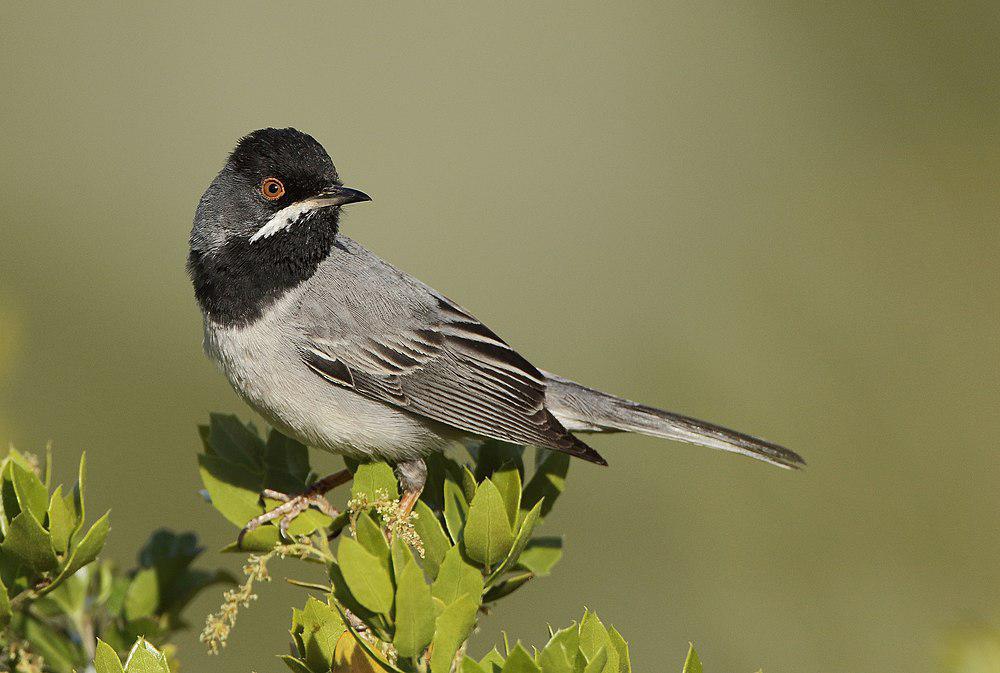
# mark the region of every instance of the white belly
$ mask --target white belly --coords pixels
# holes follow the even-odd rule
[[[422,456],[445,446],[459,437],[460,433],[438,423],[364,397],[350,390],[325,381],[308,369],[298,356],[294,331],[281,317],[295,297],[285,296],[257,322],[247,327],[221,327],[206,320],[204,348],[207,354],[220,368],[243,399],[277,429],[304,444],[359,459],[376,458],[397,462]]]

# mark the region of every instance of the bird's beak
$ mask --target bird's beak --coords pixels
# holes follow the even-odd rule
[[[363,192],[352,188],[341,186],[331,186],[318,194],[314,197],[315,201],[324,205],[337,206],[358,202],[371,201],[371,197]]]
[[[289,205],[276,213],[249,239],[250,243],[269,237],[280,231],[286,230],[303,220],[315,211],[325,208],[344,205],[358,202],[371,201],[371,197],[358,190],[338,185],[334,185],[322,190],[314,196]]]

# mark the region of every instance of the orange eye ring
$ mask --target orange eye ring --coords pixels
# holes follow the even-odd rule
[[[262,181],[260,188],[260,192],[263,197],[270,201],[274,201],[282,197],[285,193],[285,188],[281,180],[273,177],[268,177]]]

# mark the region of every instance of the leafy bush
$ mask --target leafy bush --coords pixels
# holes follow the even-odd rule
[[[122,573],[110,562],[98,560],[110,529],[108,512],[87,527],[85,506],[86,460],[81,457],[77,483],[65,493],[60,485],[51,489],[51,454],[47,454],[43,464],[31,456],[12,449],[0,464],[0,619],[2,650],[0,670],[66,673],[85,669],[95,656],[98,636],[107,642],[105,647],[124,653],[139,634],[154,644],[166,644],[170,636],[185,625],[180,613],[198,592],[213,584],[234,581],[224,572],[199,570],[190,566],[201,552],[194,534],[179,535],[163,530],[154,533],[140,551],[138,566]]]
[[[286,557],[315,569],[316,579],[287,579],[311,592],[303,606],[292,611],[290,652],[278,658],[295,673],[631,673],[630,648],[620,633],[586,610],[579,622],[550,632],[540,648],[505,640],[479,659],[467,649],[480,617],[533,580],[549,574],[562,556],[562,537],[538,533],[565,486],[570,460],[563,454],[538,450],[526,468],[524,447],[492,442],[471,451],[468,465],[438,454],[428,459],[428,484],[411,514],[401,511],[396,476],[386,463],[347,464],[354,475],[345,511],[334,517],[311,510],[294,521],[285,540],[274,525],[264,525],[223,551],[249,553],[241,583],[225,572],[193,567],[202,550],[194,534],[155,531],[139,551],[137,567],[124,571],[99,558],[110,529],[108,512],[87,525],[85,457],[81,457],[78,481],[70,490],[51,484],[51,454],[41,461],[12,449],[0,464],[0,669],[27,673],[93,671],[97,673],[166,673],[177,670],[171,636],[186,626],[182,611],[199,592],[214,584],[228,584],[221,609],[208,617],[201,637],[211,652],[221,652],[240,612],[256,599],[256,584],[270,580],[269,562]],[[282,503],[259,497],[263,488],[296,494],[316,480],[305,447],[273,431],[265,438],[233,416],[214,416],[201,430],[204,452],[198,459],[207,501],[238,529],[250,519]],[[701,673],[701,665],[692,647],[683,673]]]
[[[254,582],[269,577],[265,564],[275,556],[292,556],[324,566],[324,583],[291,580],[314,593],[292,619],[293,654],[280,657],[294,673],[322,673],[332,670],[354,670],[362,660],[371,671],[450,673],[544,671],[558,673],[625,673],[631,670],[627,643],[615,629],[607,629],[593,613],[587,612],[579,624],[551,633],[547,645],[530,653],[520,642],[491,652],[478,662],[465,652],[480,615],[534,579],[548,574],[562,555],[562,537],[538,535],[538,530],[564,488],[570,460],[565,454],[539,450],[529,477],[522,447],[493,442],[470,452],[474,460],[467,466],[440,454],[428,458],[428,483],[411,516],[400,511],[397,479],[387,463],[348,464],[354,475],[346,510],[336,519],[314,512],[292,524],[289,541],[281,541],[275,525],[259,527],[244,539],[244,546],[255,553],[245,567],[247,582],[227,594],[222,611],[209,617],[202,637],[213,652],[221,649],[235,622],[237,607],[249,603]],[[301,490],[314,480],[305,448],[272,430],[266,440],[233,417],[213,416],[210,425],[200,429],[206,453],[199,457],[203,482],[212,505],[237,527],[279,503],[259,500],[262,488]]]

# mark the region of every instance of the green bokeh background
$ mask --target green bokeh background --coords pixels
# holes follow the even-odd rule
[[[196,426],[211,409],[249,414],[201,352],[201,322],[183,268],[194,205],[239,135],[260,126],[295,125],[325,143],[347,183],[374,195],[346,215],[346,232],[472,310],[539,365],[601,388],[771,437],[804,453],[810,468],[797,475],[704,449],[628,435],[594,439],[612,467],[576,466],[568,492],[545,528],[568,535],[568,554],[554,576],[524,590],[488,619],[477,648],[493,641],[502,623],[515,637],[543,641],[546,622],[567,623],[589,605],[629,636],[638,670],[675,669],[691,639],[712,671],[930,671],[938,642],[951,625],[1000,613],[998,259],[1000,255],[1000,16],[994,3],[492,3],[457,5],[413,3],[11,3],[0,21],[0,189],[0,437],[28,450],[53,440],[66,480],[79,450],[89,451],[95,506],[114,508],[110,553],[125,562],[152,527],[195,528],[215,550],[233,531],[198,499]],[[181,641],[187,671],[279,671],[291,606],[305,597],[274,582],[242,617],[225,656],[209,661],[191,633]],[[194,625],[219,601],[214,591],[192,607]]]

